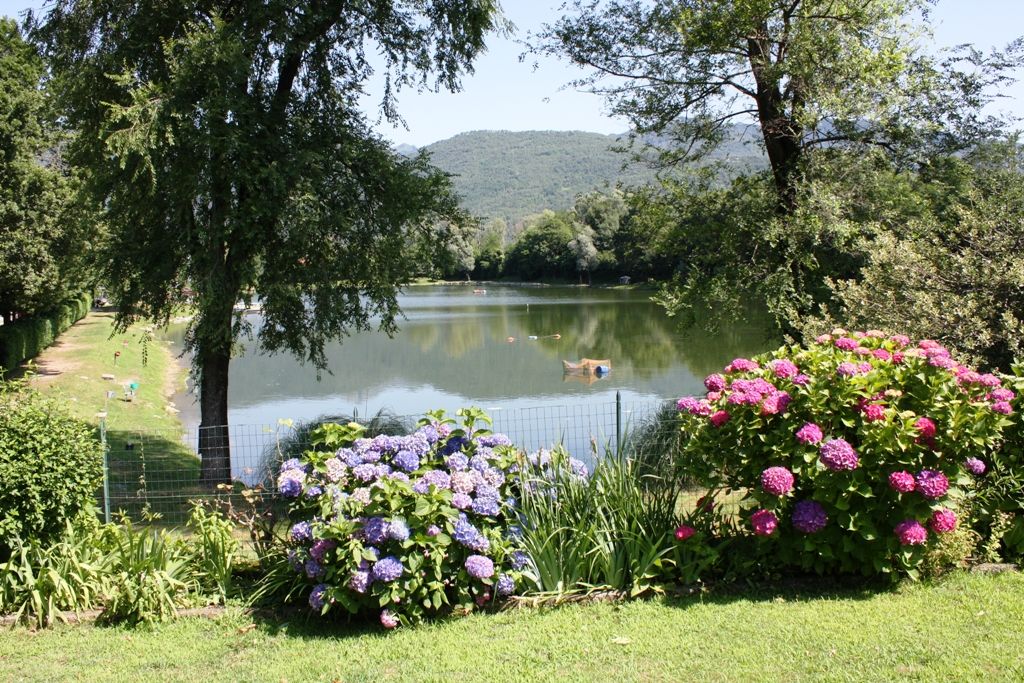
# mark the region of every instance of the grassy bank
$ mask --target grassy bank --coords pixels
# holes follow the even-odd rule
[[[1024,675],[1024,632],[1018,627],[1024,617],[1024,577],[1017,575],[983,576],[958,574],[934,586],[910,585],[892,592],[796,589],[610,605],[576,605],[540,612],[523,610],[494,615],[482,615],[387,633],[376,627],[328,626],[299,617],[288,622],[257,621],[237,610],[215,620],[185,619],[149,630],[74,626],[33,633],[20,629],[0,633],[0,679],[18,681],[65,679],[100,681],[168,680],[287,681],[326,680],[365,681],[398,680],[713,680],[717,681],[848,680],[1020,680]]]
[[[164,342],[150,339],[144,350],[142,340],[146,335],[145,326],[137,325],[124,334],[113,334],[113,314],[93,312],[74,325],[36,359],[36,373],[32,383],[40,390],[60,396],[74,415],[93,424],[99,424],[97,414],[105,411],[108,429],[119,431],[177,429],[180,425],[177,417],[166,410],[172,393],[184,383],[184,374]],[[140,385],[133,400],[126,402],[124,385],[135,381]],[[114,398],[106,399],[106,391],[114,391]],[[114,380],[102,379],[105,374],[114,375]]]
[[[198,461],[182,438],[182,425],[176,414],[169,410],[172,395],[185,382],[185,372],[164,342],[154,338],[142,344],[147,335],[146,326],[138,325],[123,333],[113,334],[113,314],[93,312],[73,326],[36,359],[36,373],[31,383],[39,390],[58,397],[76,417],[97,426],[104,414],[108,440],[111,493],[114,508],[136,513],[147,502],[159,512],[162,502],[180,508],[179,501],[166,501],[160,496],[169,492],[186,492],[198,475]],[[125,386],[133,382],[139,384],[134,396],[128,401]],[[103,375],[113,375],[114,379],[104,379]]]

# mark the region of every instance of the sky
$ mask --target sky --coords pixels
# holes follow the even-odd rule
[[[557,18],[560,0],[503,0],[504,13],[518,27],[512,37],[491,37],[486,54],[476,61],[474,75],[463,78],[463,89],[460,93],[403,91],[399,95],[399,110],[409,129],[394,128],[385,122],[377,124],[378,131],[396,144],[405,143],[420,147],[464,132],[476,130],[581,130],[608,134],[625,132],[629,125],[623,120],[609,117],[600,96],[565,88],[565,84],[583,73],[564,61],[546,59],[535,65],[535,58],[519,61],[524,49],[521,43],[530,32]],[[985,50],[995,47],[1001,48],[1024,33],[1024,3],[1020,0],[939,0],[932,13],[932,26],[937,47],[969,43]],[[1024,116],[1024,76],[1024,72],[1017,76],[1023,81],[1005,90],[1006,97],[998,101],[993,109]],[[380,81],[369,82],[363,105],[371,121],[379,121]],[[42,3],[37,0],[0,0],[0,14],[19,17],[28,8],[38,9]]]

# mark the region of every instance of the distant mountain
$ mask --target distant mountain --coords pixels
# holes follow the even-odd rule
[[[505,218],[511,226],[526,216],[546,209],[563,210],[571,207],[577,195],[621,183],[628,186],[647,185],[655,180],[655,171],[643,165],[632,164],[622,169],[629,156],[611,148],[625,143],[621,136],[574,131],[475,131],[461,134],[426,146],[435,166],[454,175],[453,182],[456,191],[462,196],[464,208],[479,216]],[[709,162],[723,162],[726,176],[766,166],[765,158],[742,127],[737,127],[718,151],[709,157]],[[409,145],[399,145],[398,152],[405,154],[415,153],[416,148]]]

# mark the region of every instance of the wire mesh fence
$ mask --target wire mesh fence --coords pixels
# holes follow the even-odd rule
[[[102,430],[106,450],[104,486],[99,502],[107,518],[122,512],[136,517],[144,510],[158,514],[169,523],[181,523],[187,516],[191,500],[225,495],[224,482],[240,483],[246,487],[261,487],[266,496],[274,495],[273,479],[280,461],[298,454],[308,447],[309,425],[241,425],[161,431],[134,431]],[[653,399],[646,401],[622,401],[491,410],[494,431],[508,435],[516,446],[527,452],[560,444],[575,456],[589,462],[604,453],[629,448],[635,451],[659,451],[665,449],[679,430],[671,417],[673,404],[669,400]],[[413,430],[420,416],[392,416],[384,423],[371,425],[372,430],[399,433]]]

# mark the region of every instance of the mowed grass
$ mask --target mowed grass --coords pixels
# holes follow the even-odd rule
[[[37,359],[39,374],[33,378],[33,386],[45,393],[58,397],[73,415],[92,425],[100,426],[100,413],[105,413],[106,435],[109,447],[111,511],[123,510],[136,516],[143,507],[177,518],[184,514],[186,495],[198,492],[199,460],[182,437],[182,424],[176,415],[168,411],[171,393],[184,383],[184,372],[165,343],[156,337],[142,343],[147,334],[145,325],[137,325],[122,333],[114,333],[114,313],[93,312],[69,329]],[[126,400],[125,385],[136,381],[139,387],[133,399]],[[103,380],[104,373],[114,375],[115,380]]]
[[[387,681],[391,680],[484,681],[528,680],[615,681],[966,680],[1024,680],[1024,578],[1015,574],[992,576],[957,574],[935,585],[906,585],[892,591],[834,590],[760,590],[746,593],[624,603],[564,606],[543,611],[524,610],[471,617],[390,632],[371,626],[326,625],[300,616],[287,623],[255,620],[239,610],[214,620],[184,619],[147,630],[67,625],[34,633],[21,629],[0,632],[0,679],[14,681],[83,680],[96,681]]]
[[[145,358],[142,341],[145,335],[145,325],[136,325],[124,333],[113,334],[113,313],[92,312],[59,337],[57,341],[37,358],[39,375],[34,378],[33,385],[42,391],[61,397],[72,414],[92,424],[99,424],[98,413],[105,411],[107,428],[112,431],[151,431],[180,429],[180,423],[176,416],[166,411],[168,400],[166,393],[185,381],[182,373],[164,342],[154,338],[147,343]],[[140,387],[133,401],[125,401],[124,384],[137,381]],[[115,375],[114,381],[101,379],[104,374]],[[114,398],[106,399],[106,391],[114,391]]]

